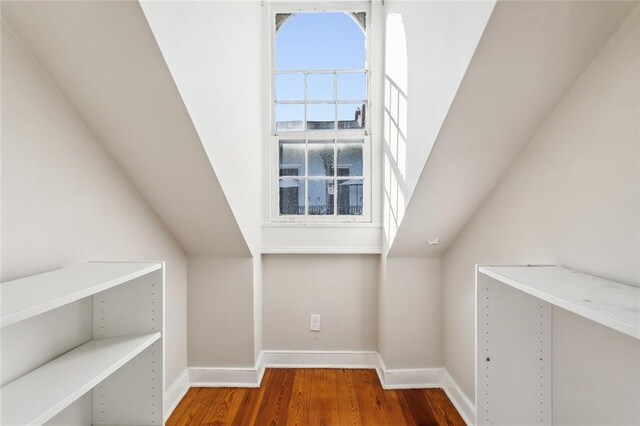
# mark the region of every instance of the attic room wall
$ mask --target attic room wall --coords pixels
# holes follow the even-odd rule
[[[190,367],[255,367],[254,336],[254,295],[253,291],[254,275],[253,258],[225,258],[189,257],[188,262],[189,285],[188,290],[188,355]]]
[[[392,83],[385,83],[385,109],[392,110],[391,115],[396,124],[386,118],[389,114],[385,113],[384,157],[385,163],[385,191],[389,194],[385,201],[385,210],[392,210],[392,215],[385,211],[385,230],[388,242],[392,244],[397,228],[402,220],[404,210],[412,195],[434,143],[493,9],[496,1],[435,1],[421,2],[401,0],[386,1],[386,41],[387,63],[384,77]],[[396,96],[397,90],[386,89],[396,85],[402,92],[397,101],[388,99]],[[406,51],[406,70],[401,67],[403,50]]]
[[[263,256],[263,280],[264,292],[263,319],[264,350],[377,351],[377,275],[380,256],[355,254],[345,255],[323,254],[272,254]],[[309,316],[312,312],[321,314],[321,332],[309,332]]]
[[[261,44],[263,8],[259,2],[229,1],[199,2],[195,1],[171,2],[140,1],[140,4],[221,185],[238,224],[256,262],[254,266],[238,258],[229,263],[226,258],[208,258],[197,257],[189,260],[190,275],[189,280],[189,366],[253,366],[261,347],[260,324],[255,320],[261,309],[260,251],[261,235],[261,203],[260,180],[262,155]],[[233,317],[237,318],[241,331],[209,310],[218,305],[221,312],[234,312]],[[245,353],[247,335],[253,339],[252,352]],[[235,288],[221,278],[230,275],[237,281]],[[229,357],[234,357],[234,350],[221,348],[223,342],[238,350],[235,354],[235,365]],[[219,291],[228,294],[229,298],[225,300],[220,297]],[[231,265],[240,265],[238,271],[231,270]],[[219,270],[212,265],[218,265],[223,269]]]
[[[217,1],[209,2],[187,1],[171,1],[167,2],[141,1],[141,6],[172,75],[244,236],[254,256],[259,256],[261,239],[261,208],[262,130],[261,65],[262,9],[260,1]]]
[[[386,258],[381,265],[378,299],[379,303],[378,345],[380,354],[387,369],[438,368],[443,366],[442,349],[442,284],[441,275],[442,263],[440,259],[411,258]]]
[[[640,287],[640,233],[638,195],[640,191],[639,159],[640,67],[640,10],[637,5],[629,18],[618,30],[559,104],[458,237],[444,257],[444,352],[446,369],[473,401],[474,390],[474,264],[555,264]],[[554,309],[554,346],[554,424],[638,424],[640,420],[638,408],[640,367],[640,344],[633,339],[591,323],[559,309]]]
[[[186,318],[186,294],[187,268],[185,255],[88,129],[13,34],[6,23],[2,21],[2,200],[1,280],[6,281],[94,260],[131,261],[166,260],[166,387],[170,386],[187,365]],[[76,346],[91,338],[92,330],[91,304],[84,300],[2,330],[2,384],[62,353],[66,348]]]

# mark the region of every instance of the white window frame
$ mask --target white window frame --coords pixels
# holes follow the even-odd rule
[[[370,28],[371,6],[370,2],[319,3],[309,3],[271,2],[269,14],[269,46],[270,50],[269,79],[269,110],[268,130],[270,137],[270,177],[271,222],[313,223],[370,223],[372,215],[372,186],[371,123],[373,114],[371,114],[371,55]],[[283,13],[315,13],[344,12],[366,12],[367,22],[365,32],[365,43],[366,57],[365,72],[367,76],[367,92],[365,125],[364,129],[337,129],[337,116],[334,130],[275,131],[275,81],[276,77],[275,60],[276,15]],[[334,214],[329,216],[317,215],[281,215],[279,207],[279,140],[306,140],[307,145],[309,140],[363,140],[363,215],[337,215],[337,188],[334,188]],[[307,176],[309,168],[305,167],[305,176],[299,177],[305,181],[305,211],[308,212],[308,180],[325,179],[329,180],[340,179],[340,177]],[[293,70],[307,72],[309,74],[332,73],[332,70]],[[335,175],[337,176],[338,168],[336,144],[334,144]],[[306,75],[305,78],[305,104],[316,102],[306,100]],[[362,72],[362,70],[339,70],[346,72]],[[309,157],[305,149],[305,163]],[[345,99],[345,103],[351,102]]]

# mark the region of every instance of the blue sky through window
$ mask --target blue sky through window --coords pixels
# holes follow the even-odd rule
[[[365,69],[365,37],[363,32],[351,16],[344,13],[300,13],[292,16],[281,26],[276,36],[276,70],[308,69],[313,70],[351,69]]]
[[[275,47],[275,67],[276,71],[293,70],[364,70],[366,66],[366,42],[364,33],[357,22],[347,13],[300,13],[290,16],[277,32]],[[309,74],[307,78],[307,100],[327,101],[326,105],[310,105],[307,111],[307,119],[311,121],[334,121],[336,113],[334,98],[334,74]],[[337,100],[361,101],[367,98],[367,83],[366,74],[339,74],[335,83],[337,87]],[[295,74],[277,74],[275,80],[277,101],[304,101],[304,76]],[[277,121],[302,122],[304,118],[304,109],[293,105],[278,105],[275,110]],[[338,120],[352,120],[360,104],[345,105],[338,106]]]

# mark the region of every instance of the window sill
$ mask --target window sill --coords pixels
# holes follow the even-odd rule
[[[262,224],[262,245],[261,252],[267,254],[271,253],[332,254],[378,254],[382,252],[382,229],[381,224],[363,223],[294,223],[271,222]]]

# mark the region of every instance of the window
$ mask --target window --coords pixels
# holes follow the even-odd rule
[[[369,156],[368,81],[366,42],[366,14],[362,12],[327,12],[301,13],[276,13],[274,21],[275,35],[274,52],[272,129],[276,168],[274,172],[274,217],[281,220],[324,221],[363,221],[368,219]]]

